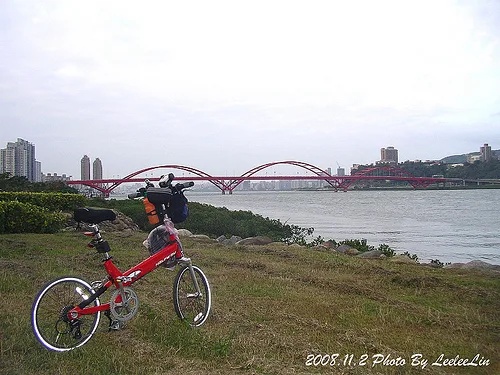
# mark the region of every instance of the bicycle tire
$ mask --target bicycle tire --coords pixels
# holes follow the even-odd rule
[[[195,286],[189,270],[189,266],[185,266],[179,270],[174,281],[173,292],[173,298],[174,306],[177,316],[182,320],[188,322],[191,327],[199,327],[206,321],[209,315],[211,307],[211,292],[208,280],[203,272],[199,267],[192,265],[196,279],[201,291],[201,295],[197,295]]]
[[[76,277],[64,276],[56,279],[46,284],[40,291],[34,301],[31,312],[32,326],[35,336],[40,343],[46,348],[53,351],[63,352],[72,350],[81,346],[88,342],[97,329],[100,318],[100,312],[90,315],[81,316],[78,320],[78,331],[71,325],[66,316],[66,312],[86,299],[94,292],[91,286],[85,281]],[[90,306],[99,306],[100,304],[98,297]]]

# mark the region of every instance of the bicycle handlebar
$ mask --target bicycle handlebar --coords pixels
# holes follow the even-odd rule
[[[194,186],[194,182],[192,181],[188,181],[190,182],[181,183],[177,183],[175,186],[176,189],[179,190],[185,189],[190,187]]]
[[[180,192],[184,189],[194,186],[194,182],[191,181],[183,183],[178,183],[174,186],[172,186],[172,182],[175,176],[171,173],[167,176],[161,176],[159,183],[160,187],[165,188],[170,188],[175,194],[175,191]],[[135,193],[128,194],[128,199],[133,199],[146,196],[147,188],[155,186],[148,180],[145,180],[146,186],[137,190]]]

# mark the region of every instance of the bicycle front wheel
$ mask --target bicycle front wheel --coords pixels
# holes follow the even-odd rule
[[[174,306],[176,313],[180,319],[188,322],[191,327],[200,327],[207,320],[211,307],[211,293],[209,284],[205,275],[199,267],[192,265],[190,270],[190,265],[180,269],[174,281],[173,296]],[[198,286],[199,290],[195,287]]]
[[[46,284],[38,294],[33,304],[31,315],[33,330],[36,337],[41,344],[50,350],[62,352],[71,350],[79,347],[85,344],[92,336],[95,332],[99,323],[100,317],[100,312],[90,315],[85,315],[73,320],[68,319],[67,312],[83,301],[88,299],[94,292],[90,285],[83,280],[73,277],[61,277]],[[97,298],[90,306],[99,306],[100,302]]]

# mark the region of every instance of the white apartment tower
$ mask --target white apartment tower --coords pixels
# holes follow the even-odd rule
[[[31,182],[35,182],[40,180],[40,163],[36,161],[35,154],[35,145],[25,140],[18,138],[16,142],[8,142],[6,148],[0,150],[0,173],[8,173],[12,176],[17,176],[26,177]]]

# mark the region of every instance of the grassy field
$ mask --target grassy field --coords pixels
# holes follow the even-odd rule
[[[60,275],[75,275],[90,281],[104,277],[100,256],[89,254],[91,250],[86,248],[86,238],[74,231],[49,235],[0,235],[0,374],[147,374],[353,374],[500,374],[500,276],[460,270],[434,269],[416,265],[402,265],[383,260],[363,260],[322,251],[274,245],[255,247],[226,247],[209,242],[184,239],[185,252],[207,273],[213,292],[213,311],[205,326],[191,330],[178,321],[172,305],[172,284],[175,272],[160,268],[134,285],[140,300],[140,313],[119,332],[107,332],[104,318],[97,334],[84,347],[68,353],[47,352],[35,339],[30,325],[30,310],[35,295],[46,282]],[[141,244],[145,233],[107,233],[106,237],[111,245],[114,258],[120,268],[126,269],[146,257],[147,253]],[[477,353],[476,366],[444,366],[449,358],[473,359]],[[380,363],[383,355],[387,364]]]

